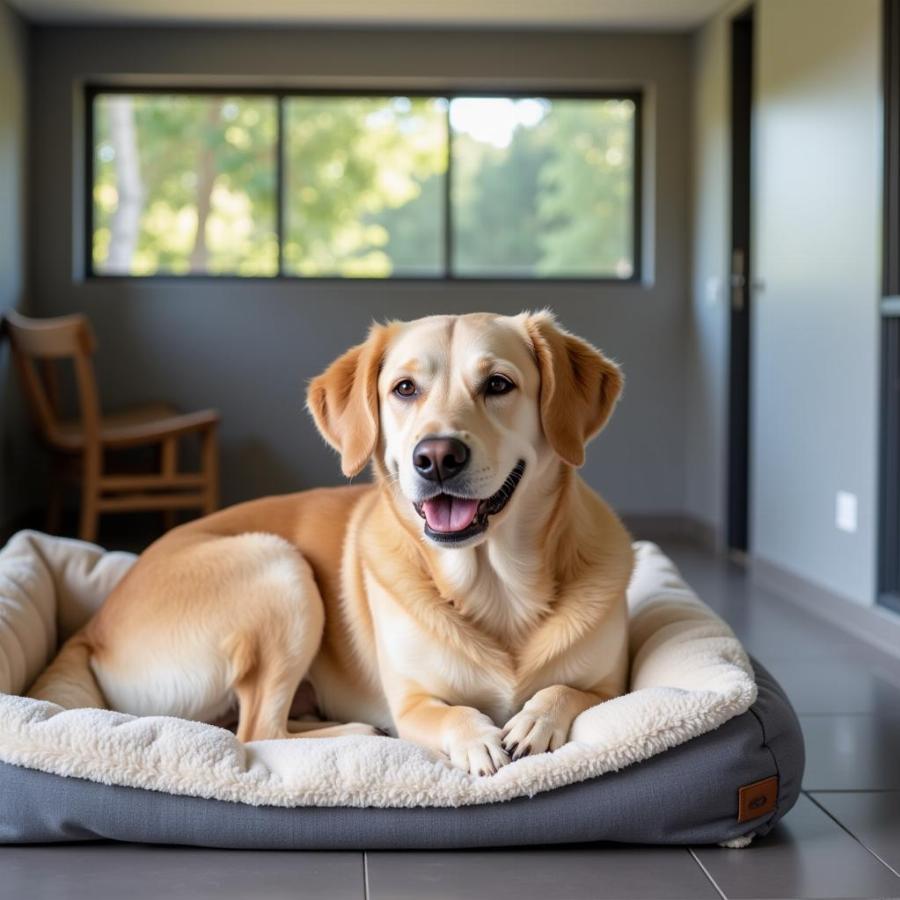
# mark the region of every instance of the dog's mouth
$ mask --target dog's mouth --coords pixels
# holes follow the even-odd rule
[[[500,489],[489,498],[483,499],[465,497],[444,493],[414,504],[416,511],[425,521],[425,533],[434,540],[446,543],[459,543],[482,533],[487,529],[490,517],[501,512],[510,500],[525,471],[525,462],[521,459],[507,477]]]

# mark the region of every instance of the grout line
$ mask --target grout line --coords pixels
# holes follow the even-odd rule
[[[369,879],[368,864],[367,851],[363,851],[363,876],[364,900],[369,900],[370,893],[369,890]]]
[[[795,709],[798,718],[854,718],[893,719],[898,718],[898,713],[893,711],[885,712],[881,711],[869,712],[803,712]]]
[[[727,900],[726,894],[721,889],[709,871],[699,858],[693,848],[688,847],[687,850],[717,892],[721,900]]]
[[[864,793],[900,793],[900,787],[894,788],[871,788],[867,789],[847,788],[827,789],[829,788],[802,788],[803,792],[809,794],[836,794],[851,793],[855,794]]]
[[[818,808],[833,821],[864,849],[868,853],[900,879],[900,873],[895,869],[851,831],[849,827],[842,822],[807,791],[803,791],[806,797]]]

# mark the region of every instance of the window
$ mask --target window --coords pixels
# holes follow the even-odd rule
[[[205,276],[411,278],[558,278],[635,280],[639,271],[640,96],[634,94],[611,96],[359,95],[344,93],[250,93],[89,91],[90,191],[88,272],[98,276]]]

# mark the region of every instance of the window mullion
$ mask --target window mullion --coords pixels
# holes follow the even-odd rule
[[[446,117],[447,155],[444,186],[444,278],[453,278],[453,221],[452,198],[453,146],[453,139],[450,114],[452,97],[447,96]]]
[[[284,277],[284,249],[285,227],[285,151],[284,128],[285,123],[284,108],[285,94],[279,93],[276,98],[277,108],[276,135],[276,209],[277,272],[275,277],[280,278]]]

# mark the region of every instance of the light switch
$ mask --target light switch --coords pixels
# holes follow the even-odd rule
[[[844,491],[838,491],[836,496],[835,515],[835,523],[837,528],[842,531],[850,533],[856,533],[858,525],[858,511],[857,496],[852,493]]]

